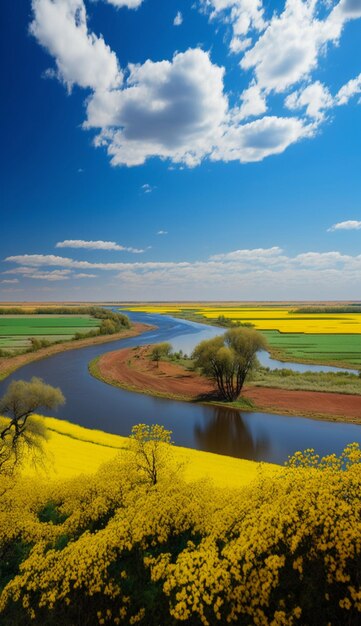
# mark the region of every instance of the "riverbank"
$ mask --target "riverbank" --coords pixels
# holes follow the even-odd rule
[[[156,327],[149,324],[141,323],[134,323],[131,329],[109,335],[104,335],[54,344],[35,351],[9,357],[0,357],[0,380],[4,379],[19,368],[32,362],[37,361],[62,352],[110,342],[137,336],[147,331],[154,329]]]
[[[221,402],[215,393],[213,384],[207,379],[174,363],[167,361],[154,362],[149,359],[149,345],[110,352],[89,363],[89,371],[95,377],[109,384],[133,391],[164,398],[189,402],[219,404],[237,409],[302,416],[312,418],[361,424],[361,396],[337,393],[278,389],[266,387],[257,387],[249,385],[245,388],[241,399],[234,403]]]

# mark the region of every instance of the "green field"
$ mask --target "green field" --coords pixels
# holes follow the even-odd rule
[[[361,368],[361,334],[317,334],[295,333],[281,333],[277,331],[262,331],[267,338],[271,348],[281,352],[283,356],[291,360],[305,361],[322,363],[342,363]]]
[[[75,316],[63,315],[18,315],[14,316],[0,316],[0,349],[13,352],[17,352],[31,348],[31,338],[43,339],[52,343],[72,339],[76,333],[80,333],[85,334],[94,329],[100,327],[101,321],[89,315],[79,315]]]

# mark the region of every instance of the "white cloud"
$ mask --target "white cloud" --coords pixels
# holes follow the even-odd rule
[[[120,262],[97,262],[81,261],[70,258],[53,255],[33,254],[25,254],[21,255],[15,255],[7,257],[5,261],[13,262],[22,265],[26,265],[26,267],[21,269],[21,273],[31,275],[30,268],[34,267],[49,266],[61,267],[69,269],[87,269],[116,270],[122,270],[131,266],[138,268],[162,268],[166,269],[175,265],[188,265],[187,262],[177,264],[172,262],[136,262],[132,263]],[[13,270],[12,273],[20,273]]]
[[[252,39],[250,38],[246,38],[232,37],[232,38],[229,45],[230,51],[234,54],[238,54],[242,52],[248,48],[252,45]]]
[[[157,233],[157,235],[167,235],[168,233],[168,231],[163,230],[159,230]]]
[[[360,0],[342,0],[339,4],[335,9],[336,14],[338,10],[343,17],[343,19],[355,19],[361,16],[361,4]]]
[[[335,99],[337,105],[346,105],[352,97],[361,93],[361,73],[355,78],[350,80],[344,85],[341,88],[338,92]]]
[[[199,0],[202,9],[208,13],[211,20],[219,20],[230,25],[232,32],[230,47],[234,52],[246,51],[240,63],[241,70],[251,73],[248,87],[240,94],[240,105],[230,107],[224,84],[225,69],[212,62],[209,53],[197,48],[175,53],[171,60],[156,61],[148,60],[138,65],[128,64],[125,83],[116,55],[105,42],[103,37],[88,30],[84,0],[32,0],[33,20],[30,26],[31,32],[56,60],[56,76],[70,88],[75,84],[93,90],[86,102],[87,117],[83,125],[84,129],[97,129],[94,145],[106,148],[112,164],[131,166],[144,164],[146,160],[155,157],[190,167],[196,166],[204,159],[247,162],[255,162],[280,153],[301,139],[314,137],[327,109],[340,104],[346,104],[353,95],[361,92],[361,75],[345,84],[333,99],[326,85],[312,79],[312,71],[317,68],[330,43],[338,44],[345,22],[361,17],[361,0],[342,0],[334,6],[329,2],[318,0],[286,0],[284,9],[274,13],[267,22],[261,0]],[[272,92],[283,93],[292,87],[296,90],[283,102],[287,108],[300,111],[299,116],[289,116],[277,110],[277,115],[273,115],[267,100]],[[141,0],[106,0],[114,6],[135,9],[141,5]],[[143,193],[149,193],[150,187],[143,186]],[[252,117],[261,118],[254,121],[247,121]],[[123,248],[138,253],[137,249]]]
[[[130,72],[125,89],[94,94],[88,102],[86,126],[104,129],[97,141],[98,145],[106,145],[113,165],[138,165],[144,163],[147,158],[154,156],[165,158],[171,158],[174,162],[185,163],[189,166],[197,164],[211,149],[221,132],[221,124],[225,121],[228,103],[223,91],[223,79],[224,69],[212,63],[208,54],[198,48],[175,54],[172,61],[155,62],[148,60],[142,65],[130,65]]]
[[[50,271],[40,271],[39,268],[43,265],[62,265],[61,260],[57,263],[43,263],[40,261],[32,267],[27,267],[29,266],[15,268],[2,272],[5,274],[18,274],[24,278],[28,278],[38,280],[55,281],[59,281],[71,279],[97,278],[97,274],[83,273],[77,273],[70,269],[58,269]],[[16,279],[7,279],[0,282],[4,283],[18,283],[20,279],[14,278]]]
[[[118,263],[93,263],[48,255],[19,255],[6,258],[7,262],[18,263],[24,271],[24,262],[28,263],[27,269],[33,271],[33,276],[45,280],[67,280],[67,284],[78,277],[73,270],[91,268],[116,273],[112,281],[117,280],[124,298],[139,299],[189,298],[262,299],[319,298],[324,297],[330,299],[342,294],[347,298],[353,297],[355,286],[361,289],[361,254],[353,256],[336,251],[324,252],[310,251],[293,256],[287,255],[278,245],[268,248],[243,249],[217,254],[205,260],[190,262],[140,262]],[[106,289],[106,283],[102,280],[100,288]],[[57,269],[46,269],[53,266]]]
[[[15,278],[13,279],[5,279],[0,281],[3,284],[15,284],[19,283],[19,279]]]
[[[230,24],[232,29],[232,36],[230,46],[231,52],[237,53],[243,50],[250,44],[252,40],[246,36],[252,31],[260,32],[266,27],[266,22],[264,18],[264,12],[262,0],[200,0],[200,4],[203,10],[209,13],[211,21],[217,19],[227,24]]]
[[[105,0],[108,4],[112,4],[114,6],[118,8],[126,7],[130,9],[135,9],[139,7],[142,4],[143,0]]]
[[[142,192],[148,194],[146,193],[151,193],[156,187],[151,185],[147,183],[141,186]]]
[[[287,118],[270,116],[266,116],[258,120],[242,125],[234,125],[228,127],[218,145],[211,154],[211,159],[226,161],[238,160],[241,162],[257,162],[269,156],[282,153],[287,147],[303,138],[312,136],[314,130],[312,126],[305,124],[297,118],[291,117]]]
[[[179,11],[178,11],[174,19],[173,24],[174,26],[178,26],[182,25],[183,21],[183,17],[181,12]]]
[[[246,70],[254,69],[258,84],[263,88],[269,90],[282,91],[308,74],[311,69],[316,66],[318,50],[318,23],[314,20],[315,2],[304,2],[300,0],[288,0],[282,13],[273,17],[264,33],[250,50],[246,52],[241,62],[241,67]]]
[[[35,271],[32,273],[27,273],[26,277],[37,280],[44,280],[53,282],[54,281],[59,281],[68,280],[71,276],[71,271],[66,269],[61,270],[57,269],[52,271]]]
[[[103,127],[96,145],[105,145],[113,165],[142,165],[148,157],[155,156],[169,158],[174,162],[194,166],[206,157],[216,160],[248,162],[259,161],[268,156],[282,152],[290,145],[302,138],[312,136],[313,129],[294,116],[288,118],[269,116],[247,124],[240,124],[238,120],[247,115],[258,114],[265,109],[265,102],[257,86],[253,84],[243,95],[243,106],[229,111],[227,99],[223,92],[223,77],[224,69],[212,64],[208,54],[199,49],[191,49],[183,53],[176,54],[171,62],[166,61],[155,63],[149,61],[139,66],[132,66],[126,89],[94,94],[88,103],[88,119],[85,127]]]
[[[319,81],[316,81],[303,89],[292,93],[286,98],[285,103],[289,109],[294,110],[306,108],[306,113],[308,116],[320,121],[324,116],[324,111],[330,108],[334,105],[334,101],[327,87]]]
[[[361,228],[361,221],[353,220],[348,220],[346,221],[345,221],[333,224],[328,230],[328,232],[333,232],[339,230],[360,230]]]
[[[270,263],[273,259],[277,260],[287,258],[282,256],[283,250],[277,246],[269,248],[245,249],[241,249],[226,253],[217,254],[210,257],[210,260],[215,261],[247,261],[263,262]]]
[[[56,248],[64,248],[85,249],[102,250],[119,251],[123,251],[135,253],[143,253],[145,250],[131,247],[127,247],[120,245],[115,242],[105,241],[99,240],[95,241],[75,240],[64,240],[64,241],[56,243]]]
[[[38,41],[55,59],[57,70],[57,75],[66,85],[69,90],[76,84],[84,88],[89,87],[93,89],[102,90],[113,88],[121,84],[122,76],[116,55],[104,41],[103,37],[88,31],[85,6],[83,0],[32,0],[33,14],[34,18],[30,25],[30,31]]]
[[[361,12],[359,0],[343,0],[322,19],[318,19],[319,7],[317,0],[287,0],[283,13],[274,15],[265,31],[251,49],[247,50],[240,64],[244,70],[254,70],[255,76],[260,87],[269,91],[282,92],[291,86],[308,77],[311,71],[317,67],[320,55],[324,52],[327,44],[331,42],[338,44],[345,22],[360,16]]]
[[[294,263],[314,268],[325,268],[330,269],[339,266],[343,267],[351,261],[357,260],[358,263],[361,263],[361,256],[356,257],[352,257],[348,255],[344,255],[337,251],[331,251],[322,253],[316,252],[308,252],[297,255],[293,260]]]
[[[252,84],[246,89],[245,89],[241,95],[241,99],[242,103],[238,111],[236,112],[234,117],[239,120],[251,117],[252,116],[259,116],[267,111],[267,107],[265,95],[261,91],[258,85],[254,83],[250,83]]]

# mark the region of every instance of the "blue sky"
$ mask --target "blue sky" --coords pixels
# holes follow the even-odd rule
[[[1,64],[4,97],[0,101],[2,130],[0,299],[4,301],[41,300],[79,300],[234,299],[239,300],[358,299],[361,286],[361,161],[360,157],[361,87],[361,0],[264,2],[258,0],[45,0],[13,0],[2,5]]]

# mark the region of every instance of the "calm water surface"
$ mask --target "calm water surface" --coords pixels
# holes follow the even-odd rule
[[[9,382],[14,379],[29,379],[33,376],[39,376],[48,383],[61,387],[67,402],[54,415],[89,428],[94,428],[121,435],[128,435],[133,425],[139,423],[159,423],[173,431],[173,438],[176,444],[246,459],[283,463],[290,453],[313,446],[320,454],[339,453],[347,443],[354,441],[361,443],[361,426],[262,413],[247,413],[216,407],[197,405],[150,397],[112,387],[89,376],[88,362],[101,354],[121,348],[169,340],[175,348],[189,353],[199,341],[222,333],[221,329],[176,319],[167,316],[131,313],[131,320],[155,324],[158,328],[140,336],[58,354],[43,360],[26,365],[0,383],[0,396],[4,393]]]

